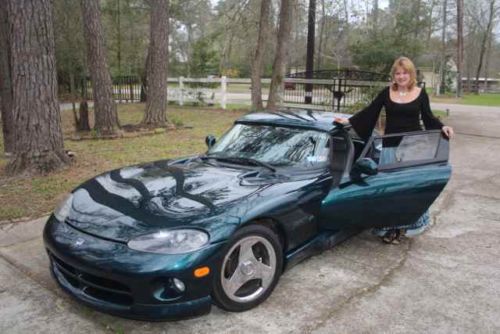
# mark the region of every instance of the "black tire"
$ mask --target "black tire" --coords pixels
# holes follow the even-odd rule
[[[281,275],[283,267],[283,252],[279,237],[273,230],[268,227],[254,224],[243,227],[236,232],[224,248],[219,265],[213,279],[213,291],[212,295],[216,305],[225,310],[235,312],[245,311],[255,307],[267,299],[276,285]],[[240,256],[240,251],[250,249],[252,253],[248,256],[244,255]],[[230,291],[241,282],[246,282],[233,293]],[[230,280],[239,277],[243,278],[240,280]],[[231,284],[236,281],[238,284]]]

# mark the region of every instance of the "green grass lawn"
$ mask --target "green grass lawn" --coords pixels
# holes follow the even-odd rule
[[[446,117],[447,117],[446,111],[435,109],[432,110],[432,111],[434,115],[441,119],[445,118]]]
[[[464,104],[471,105],[492,106],[500,106],[500,93],[496,94],[492,93],[487,93],[489,94],[483,94],[479,95],[471,94],[465,95],[462,99],[462,103]]]
[[[230,93],[250,93],[250,84],[230,83],[227,86],[227,91]],[[268,94],[269,90],[269,84],[262,84],[262,93],[264,94]]]
[[[500,106],[500,93],[484,93],[479,95],[473,94],[466,94],[461,98],[457,98],[452,95],[444,95],[439,97],[431,96],[431,101],[438,103],[444,103],[463,104],[468,105],[491,106]]]

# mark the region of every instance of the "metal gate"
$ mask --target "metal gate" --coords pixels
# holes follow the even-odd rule
[[[284,89],[282,97],[284,105],[305,104],[339,112],[351,112],[356,111],[369,104],[381,89],[389,84],[390,80],[390,76],[385,74],[347,69],[339,70],[327,70],[308,72],[301,72],[288,75],[285,79]]]

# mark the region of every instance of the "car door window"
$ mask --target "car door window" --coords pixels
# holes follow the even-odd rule
[[[442,137],[441,131],[437,130],[413,132],[372,137],[361,156],[373,159],[378,165],[379,170],[383,170],[413,166],[437,162],[441,161],[445,162],[448,158],[448,141]]]
[[[437,151],[440,134],[438,133],[432,133],[428,134],[409,136],[404,136],[396,149],[395,153],[396,157],[396,161],[401,162],[415,161],[433,159],[435,158]]]

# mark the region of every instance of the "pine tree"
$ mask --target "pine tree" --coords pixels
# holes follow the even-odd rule
[[[14,135],[14,154],[6,170],[12,174],[25,172],[46,173],[53,171],[65,165],[68,159],[64,151],[59,106],[57,95],[57,80],[55,62],[52,4],[52,0],[7,0],[7,12],[9,28],[10,71],[12,80],[12,107]]]

